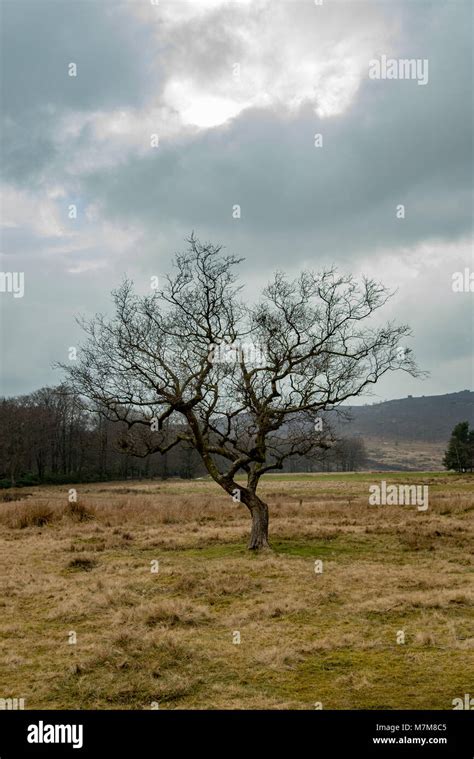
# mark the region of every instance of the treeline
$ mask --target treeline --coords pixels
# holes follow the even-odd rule
[[[288,459],[283,471],[290,472],[316,472],[320,471],[331,472],[342,472],[357,471],[365,468],[368,463],[368,457],[363,439],[359,436],[355,437],[342,437],[335,442],[330,449],[319,451],[315,457],[304,457],[298,456]]]
[[[65,384],[56,387],[39,389],[29,395],[0,399],[0,487],[46,483],[78,482],[140,478],[158,478],[179,477],[188,479],[205,476],[206,472],[197,453],[185,444],[177,446],[164,455],[158,453],[142,458],[125,451],[122,445],[126,431],[124,423],[108,421],[101,415],[85,409],[80,398]],[[317,471],[348,471],[363,468],[367,460],[363,441],[359,438],[338,440],[330,450],[324,451],[315,459],[295,457],[287,461],[284,471],[304,472]]]

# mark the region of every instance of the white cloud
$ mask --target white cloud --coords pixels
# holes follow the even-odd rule
[[[2,199],[1,227],[5,229],[29,229],[37,235],[51,238],[66,236],[70,234],[65,230],[59,208],[56,201],[66,195],[64,189],[54,185],[40,197],[35,193],[19,189],[12,186],[4,185],[0,188]]]
[[[391,28],[372,6],[358,4],[357,8],[337,3],[332,7],[318,7],[310,3],[258,1],[226,2],[222,0],[208,0],[199,3],[165,2],[153,9],[132,5],[132,10],[156,26],[156,36],[159,44],[166,44],[166,55],[160,59],[166,75],[162,103],[177,112],[185,125],[194,125],[205,128],[221,125],[250,107],[285,107],[292,111],[308,100],[320,117],[339,115],[351,104],[361,80],[367,73],[367,63],[380,43],[388,50]],[[236,76],[235,66],[240,66],[240,73]]]

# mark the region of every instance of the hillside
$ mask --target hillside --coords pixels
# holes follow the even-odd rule
[[[459,392],[434,396],[409,397],[367,405],[347,408],[352,421],[339,421],[339,428],[345,436],[363,436],[369,455],[369,464],[370,468],[411,470],[415,469],[436,470],[442,469],[442,458],[451,432],[456,423],[466,420],[474,426],[474,392],[464,390]]]

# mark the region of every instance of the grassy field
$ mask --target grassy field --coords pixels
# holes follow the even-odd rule
[[[377,463],[368,468],[381,468],[405,470],[423,470],[438,471],[443,469],[443,460],[446,448],[445,441],[439,442],[431,442],[415,440],[394,440],[390,437],[382,438],[368,435],[364,437],[367,454],[370,460]]]
[[[284,475],[267,478],[261,489],[270,506],[272,550],[255,556],[244,549],[250,527],[247,510],[206,481],[129,482],[77,486],[78,503],[68,503],[68,487],[45,487],[1,492],[0,523],[2,592],[0,598],[0,698],[24,697],[28,709],[148,709],[152,708],[313,709],[320,703],[324,709],[452,709],[452,700],[473,691],[474,646],[473,583],[473,477],[447,474],[361,474],[351,475]],[[388,482],[428,484],[430,503],[425,513],[411,506],[368,506],[368,486],[383,479]]]

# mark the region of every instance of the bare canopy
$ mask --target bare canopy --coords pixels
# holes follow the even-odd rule
[[[359,282],[332,269],[322,273],[304,272],[294,281],[277,272],[255,305],[244,304],[234,270],[242,260],[222,252],[221,246],[202,244],[192,235],[186,252],[176,256],[174,273],[167,276],[163,287],[146,296],[136,295],[128,279],[113,294],[115,313],[111,319],[98,314],[92,321],[81,323],[88,336],[75,364],[65,368],[74,387],[109,419],[125,422],[128,430],[126,448],[137,455],[168,451],[180,443],[196,449],[212,479],[229,494],[249,508],[252,520],[249,548],[257,549],[268,546],[268,507],[256,493],[261,478],[266,472],[281,469],[288,456],[308,455],[331,443],[321,415],[369,389],[386,372],[399,369],[414,375],[419,374],[410,352],[401,346],[410,332],[406,325],[372,326],[370,318],[392,295],[384,286],[366,278]],[[235,478],[244,473],[245,484]]]

